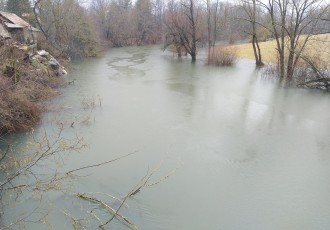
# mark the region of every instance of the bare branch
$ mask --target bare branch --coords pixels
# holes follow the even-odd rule
[[[86,166],[80,168],[74,169],[66,173],[66,174],[70,174],[77,171],[83,170],[89,168],[97,167],[111,163],[116,161],[127,157],[137,153],[139,151],[135,151],[133,152],[132,152],[123,156],[117,158],[104,162],[92,165]]]

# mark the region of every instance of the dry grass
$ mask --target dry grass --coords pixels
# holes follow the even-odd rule
[[[318,62],[323,62],[323,66],[324,64],[327,69],[330,69],[329,62],[330,64],[330,34],[324,34],[320,35],[315,35],[311,37],[308,43],[303,55],[306,56],[318,59]],[[263,42],[259,43],[262,54],[263,60],[265,62],[272,63],[276,63],[277,58],[276,45],[275,39],[271,41]],[[232,46],[237,49],[237,56],[241,58],[254,59],[254,56],[252,46],[250,43]]]
[[[210,50],[210,54],[208,56],[207,64],[211,65],[222,66],[231,66],[236,63],[237,57],[236,52],[236,48],[234,48],[230,46],[225,46],[221,47],[215,47],[215,48]]]
[[[25,51],[11,46],[2,46],[0,49],[0,134],[11,133],[18,131],[26,131],[36,125],[39,121],[41,117],[42,107],[39,102],[42,102],[57,93],[56,88],[61,82],[63,78],[46,74],[44,69],[38,69],[32,65]]]

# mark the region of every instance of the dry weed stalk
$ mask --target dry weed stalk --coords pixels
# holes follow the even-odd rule
[[[96,106],[102,107],[101,96],[100,98],[99,94],[97,98],[93,97],[95,96],[91,97],[84,97],[81,103],[83,109],[86,110],[91,109],[89,110],[93,110],[97,107]]]

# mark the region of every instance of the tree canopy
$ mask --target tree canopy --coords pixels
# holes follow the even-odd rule
[[[28,0],[7,0],[7,11],[14,13],[21,17],[24,16],[26,16],[32,13],[32,11],[31,2]]]

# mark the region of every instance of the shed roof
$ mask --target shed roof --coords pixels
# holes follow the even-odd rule
[[[12,23],[15,24],[19,25],[23,27],[25,27],[29,26],[29,23],[24,20],[15,14],[13,13],[6,12],[0,11],[0,15],[1,15]]]
[[[13,29],[20,28],[25,28],[23,26],[11,23],[4,23],[8,29],[9,28]]]

